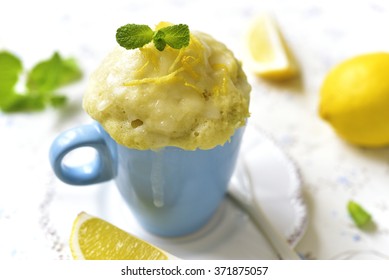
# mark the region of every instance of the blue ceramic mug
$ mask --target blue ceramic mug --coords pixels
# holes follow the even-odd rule
[[[98,123],[93,123],[73,128],[60,134],[54,141],[50,149],[50,162],[57,177],[64,182],[73,185],[86,185],[98,183],[114,179],[121,194],[136,218],[144,228],[152,233],[163,236],[178,236],[188,234],[201,228],[213,215],[225,196],[229,182],[235,166],[244,129],[239,128],[229,142],[209,150],[201,150],[189,151],[174,147],[166,147],[158,151],[130,149],[115,142]],[[83,166],[68,166],[64,160],[65,156],[72,151],[82,147],[93,147],[97,152],[96,158]]]

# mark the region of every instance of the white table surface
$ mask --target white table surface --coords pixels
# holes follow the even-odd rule
[[[66,244],[72,221],[53,219],[52,210],[63,213],[76,212],[75,205],[97,190],[96,186],[76,190],[57,181],[50,171],[47,153],[50,143],[59,132],[90,120],[81,109],[81,99],[89,75],[115,43],[114,35],[117,28],[126,23],[143,23],[152,25],[162,21],[187,24],[193,29],[205,31],[229,46],[239,59],[242,55],[242,36],[252,18],[261,12],[271,12],[277,20],[300,66],[302,74],[300,78],[284,83],[268,83],[247,72],[252,85],[251,122],[264,131],[288,154],[297,165],[303,178],[303,192],[309,215],[308,229],[295,249],[306,258],[319,259],[372,259],[389,257],[389,148],[363,149],[347,144],[334,134],[331,128],[318,117],[318,93],[323,79],[330,68],[348,57],[369,51],[389,51],[389,3],[382,1],[331,1],[283,0],[197,1],[172,0],[166,1],[135,0],[85,1],[1,0],[0,5],[0,48],[16,53],[23,61],[27,69],[39,60],[49,58],[55,49],[65,56],[75,56],[82,66],[86,77],[80,82],[63,90],[70,96],[70,102],[64,109],[49,109],[41,113],[0,115],[0,258],[29,259],[59,259],[68,257]],[[369,232],[362,231],[354,226],[345,208],[349,199],[358,200],[372,215],[377,229]],[[271,254],[265,255],[261,258],[273,258]]]

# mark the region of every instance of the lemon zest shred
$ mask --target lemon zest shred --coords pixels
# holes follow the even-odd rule
[[[224,64],[215,64],[212,66],[214,70],[222,70],[223,74],[222,73],[221,85],[216,85],[214,88],[216,95],[220,94],[224,95],[227,91],[227,73],[229,72],[227,66]]]
[[[159,84],[164,82],[168,82],[168,81],[173,79],[178,73],[183,71],[185,69],[183,68],[179,68],[173,72],[164,76],[158,77],[143,78],[143,79],[134,80],[127,82],[123,83],[124,86],[133,86],[151,83]]]
[[[198,56],[199,63],[203,63],[203,65],[206,60],[206,58],[204,56],[204,46],[199,40],[199,39],[194,36],[192,36],[193,38],[192,37],[194,47],[192,48],[195,49],[195,48],[200,52],[198,53],[202,54],[199,58]]]
[[[178,63],[179,62],[180,62],[182,57],[184,54],[184,49],[180,49],[178,54],[176,58],[170,67],[169,66],[168,72],[172,72],[174,68],[175,68]]]
[[[182,65],[185,69],[194,79],[198,79],[200,78],[199,74],[194,71],[193,68],[195,66],[199,64],[199,59],[189,55],[185,56],[184,56],[181,61]]]
[[[228,69],[226,65],[222,63],[217,63],[219,64],[213,64],[212,67],[214,70],[224,70],[226,74],[228,71]]]
[[[145,60],[149,61],[152,63],[154,71],[159,71],[159,64],[157,58],[158,56],[152,54],[158,50],[150,48],[143,47],[141,49],[143,57],[144,55]]]
[[[192,48],[190,49],[194,49],[203,50],[204,47],[203,46],[199,41],[197,37],[193,36],[191,36],[191,45],[193,44]]]
[[[159,84],[164,82],[168,82],[174,79],[178,73],[184,71],[188,73],[193,78],[197,80],[200,78],[199,74],[194,71],[193,67],[199,64],[205,60],[203,56],[197,58],[192,55],[185,55],[185,48],[180,49],[178,54],[171,66],[169,67],[168,72],[169,74],[159,77],[151,77],[139,79],[136,79],[123,83],[124,86],[133,86],[146,84],[153,83]],[[159,67],[156,57],[152,55],[155,50],[152,50],[148,48],[142,48],[142,54],[147,62],[134,72],[137,74],[141,73],[150,63],[153,65],[153,69],[157,71]],[[196,37],[191,35],[191,41],[192,49],[202,50],[204,47]],[[197,92],[203,95],[203,91],[200,88],[193,84],[186,82],[185,81],[184,85],[191,88]],[[228,71],[225,65],[221,64],[217,64],[215,68],[226,70],[225,73]],[[222,88],[225,90],[226,86],[225,85],[226,81],[224,76],[223,80],[223,84]],[[176,71],[174,69],[177,67]]]
[[[141,67],[138,69],[134,71],[134,74],[138,75],[142,74],[142,73],[147,66],[148,66],[150,62],[148,59],[145,64]]]
[[[186,82],[183,84],[187,87],[191,88],[197,92],[198,93],[202,95],[203,97],[203,90],[202,90],[198,87],[197,86],[187,82]]]

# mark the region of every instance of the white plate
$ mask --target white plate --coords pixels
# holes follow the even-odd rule
[[[202,229],[195,233],[188,236],[177,238],[163,238],[152,235],[141,228],[121,198],[115,187],[105,186],[96,194],[97,207],[94,214],[107,220],[121,228],[150,242],[183,259],[274,259],[278,257],[260,230],[254,226],[248,215],[231,200],[228,197],[210,222]],[[301,182],[296,167],[280,148],[272,141],[250,125],[246,129],[242,144],[237,170],[245,165],[247,178],[253,185],[256,198],[259,202],[268,218],[274,226],[288,241],[291,246],[295,246],[304,234],[307,221],[307,210],[301,194]],[[235,174],[231,184],[237,183]],[[113,185],[112,181],[109,185]]]
[[[302,191],[301,178],[296,166],[288,156],[278,147],[274,141],[267,137],[257,129],[249,125],[246,129],[238,164],[232,182],[239,185],[234,187],[240,188],[242,192],[250,192],[248,188],[252,190],[254,198],[259,204],[269,220],[277,231],[282,234],[293,248],[300,240],[305,232],[307,224],[307,208],[303,198]],[[239,178],[239,171],[241,176],[246,176],[246,184],[251,184],[251,186],[244,186]]]
[[[67,242],[72,224],[77,214],[82,211],[102,218],[125,230],[150,242],[183,259],[276,259],[277,255],[260,230],[251,221],[248,214],[227,197],[217,212],[208,224],[197,232],[188,236],[177,238],[163,238],[152,235],[144,230],[138,223],[122,199],[113,181],[92,186],[80,187],[67,185],[59,181],[50,171],[52,179],[48,187],[50,200],[45,199],[44,203],[46,207],[44,219],[51,222],[43,228],[51,238],[53,248],[61,248],[58,252],[65,258],[69,257]],[[295,246],[303,236],[307,222],[307,209],[301,194],[301,181],[295,165],[276,144],[262,133],[248,124],[245,132],[236,171],[231,181],[231,185],[244,192],[247,188],[240,182],[238,174],[244,174],[244,182],[250,182],[256,199],[272,224],[291,246]]]

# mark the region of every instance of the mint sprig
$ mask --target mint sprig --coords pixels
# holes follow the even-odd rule
[[[37,111],[42,110],[48,105],[56,107],[63,105],[67,100],[66,96],[57,93],[57,90],[61,87],[69,84],[78,80],[82,77],[82,72],[74,59],[70,58],[65,59],[61,57],[59,53],[55,52],[52,57],[47,60],[37,63],[26,75],[26,83],[23,91],[17,91],[16,86],[23,72],[23,66],[21,61],[18,57],[11,53],[6,51],[0,51],[0,110],[7,112],[14,112]]]
[[[180,49],[189,45],[190,39],[190,34],[188,26],[184,24],[181,24],[169,26],[153,31],[149,26],[145,25],[131,24],[127,24],[117,29],[116,36],[116,40],[119,45],[127,49],[133,49],[140,48],[149,43],[153,42],[155,47],[160,51],[163,51],[167,45],[175,49]]]

